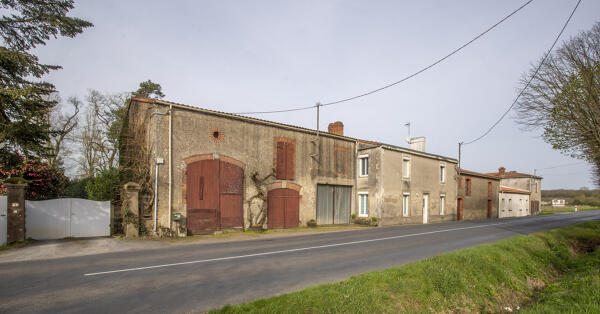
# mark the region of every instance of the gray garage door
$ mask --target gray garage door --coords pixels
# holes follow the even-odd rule
[[[350,221],[351,203],[352,193],[352,187],[348,186],[324,185],[317,185],[317,224],[323,225],[330,224],[348,224]]]

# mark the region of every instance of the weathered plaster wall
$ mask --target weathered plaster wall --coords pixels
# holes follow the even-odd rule
[[[529,215],[530,199],[529,195],[524,194],[514,193],[501,192],[499,195],[500,199],[500,205],[499,218],[510,217],[516,217],[525,216]]]
[[[463,198],[463,220],[487,219],[487,212],[488,200],[491,200],[492,208],[492,218],[498,218],[498,194],[500,186],[499,180],[497,180],[470,175],[463,175],[459,178],[460,182],[458,192]],[[467,195],[466,190],[466,178],[471,179],[471,196]],[[488,183],[492,183],[491,195],[488,190]]]
[[[529,191],[531,191],[530,200],[535,201],[541,202],[541,179],[521,178],[501,178],[501,185],[504,186],[513,187]],[[536,187],[536,182],[537,184],[537,190]]]
[[[381,225],[410,224],[423,224],[423,194],[429,194],[428,223],[455,220],[456,216],[456,163],[450,161],[408,152],[394,150],[382,147],[368,149],[360,150],[359,155],[368,153],[370,157],[371,170],[368,178],[359,178],[359,190],[368,190],[371,205],[369,215],[379,218]],[[409,199],[410,205],[407,217],[402,215],[402,200],[404,193],[410,193]],[[410,158],[410,178],[403,178],[403,159],[406,157]],[[443,184],[440,180],[440,164],[446,165],[446,179]],[[445,195],[445,204],[444,215],[440,215],[440,195]]]
[[[317,150],[312,140],[316,137],[314,133],[288,129],[244,120],[239,120],[197,111],[190,109],[173,107],[172,115],[173,123],[172,149],[173,159],[173,176],[172,207],[174,213],[186,214],[185,198],[186,168],[185,158],[196,155],[207,154],[230,157],[245,164],[244,171],[245,201],[256,194],[256,190],[249,176],[256,171],[261,178],[273,172],[275,147],[274,137],[282,137],[295,141],[295,179],[290,181],[301,186],[300,215],[301,224],[305,224],[308,220],[316,218],[316,184],[328,184],[354,186],[355,180],[355,142],[349,139],[322,133],[320,138],[321,146],[320,159],[311,157]],[[169,221],[168,212],[168,181],[169,154],[168,149],[169,115],[153,115],[148,125],[154,156],[164,158],[165,164],[159,166],[159,188],[158,216],[160,226],[168,226]],[[345,150],[347,158],[345,169],[335,168],[335,150]],[[130,114],[134,112],[140,113],[141,108],[150,108],[148,104],[132,100],[131,107],[140,107],[136,109],[131,108]],[[259,207],[244,202],[244,219],[247,228],[248,223],[248,209],[255,210]],[[150,104],[162,112],[169,107],[162,104]],[[216,130],[222,135],[217,141],[212,135]],[[265,183],[270,184],[282,180],[271,178]],[[154,165],[152,161],[151,170],[154,177]],[[356,203],[353,197],[352,204]]]

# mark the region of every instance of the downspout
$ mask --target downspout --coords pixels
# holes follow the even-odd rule
[[[158,177],[159,165],[158,158],[155,162],[155,183],[154,202],[154,225],[153,229],[156,234],[157,231],[157,218],[158,192]]]
[[[169,192],[168,190],[169,195],[168,208],[169,230],[172,230],[172,171],[173,167],[172,158],[172,130],[173,112],[173,108],[171,103],[169,106],[169,138],[168,142],[169,150],[169,166],[168,170],[169,186]]]

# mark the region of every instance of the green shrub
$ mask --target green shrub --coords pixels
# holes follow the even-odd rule
[[[65,192],[64,197],[73,198],[89,199],[88,198],[88,194],[86,190],[86,184],[92,180],[92,178],[82,178],[80,179],[75,179],[71,181],[65,190]]]
[[[115,199],[115,195],[119,192],[119,172],[117,168],[112,168],[101,173],[96,177],[87,182],[85,188],[89,199],[93,200],[102,201],[106,201]]]

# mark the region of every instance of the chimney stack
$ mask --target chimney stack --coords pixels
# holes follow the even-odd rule
[[[344,126],[342,122],[340,121],[335,121],[337,122],[331,123],[328,126],[328,132],[331,133],[342,136],[344,135],[343,128],[344,130]]]
[[[498,170],[499,175],[501,175],[505,174],[505,167],[500,167]]]
[[[410,148],[417,151],[425,152],[425,137],[413,137],[415,138],[410,138]]]

